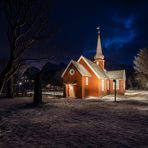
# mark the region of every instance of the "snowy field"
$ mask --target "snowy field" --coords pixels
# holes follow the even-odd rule
[[[125,96],[117,96],[118,103],[113,103],[114,95],[106,96],[100,99],[95,98],[79,99],[71,99],[46,97],[44,100],[46,103],[37,107],[31,105],[32,99],[33,98],[0,99],[0,148],[42,148],[46,147],[48,148],[52,147],[59,148],[97,148],[95,147],[104,148],[148,148],[148,92],[144,91],[127,91]]]

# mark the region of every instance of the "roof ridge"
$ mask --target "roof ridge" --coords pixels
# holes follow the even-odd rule
[[[108,77],[105,73],[100,67],[99,69],[99,66],[93,62],[82,55],[81,55],[78,61],[79,62],[82,57],[87,63],[88,65],[89,63],[89,65],[93,70],[96,74],[97,76],[97,77],[101,78],[99,77],[108,78]],[[98,70],[97,71],[97,69],[98,69]],[[102,75],[102,76],[101,77],[101,75]]]

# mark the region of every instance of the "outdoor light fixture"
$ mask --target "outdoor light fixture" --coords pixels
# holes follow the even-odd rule
[[[19,82],[19,85],[22,85],[22,82]]]

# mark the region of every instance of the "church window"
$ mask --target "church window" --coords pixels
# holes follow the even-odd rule
[[[86,77],[85,80],[85,85],[88,85],[88,77]]]
[[[74,75],[75,74],[75,70],[74,69],[70,69],[69,73],[71,74],[69,75]]]
[[[102,91],[106,90],[105,89],[104,86],[105,88],[105,81],[106,80],[102,79]]]
[[[107,90],[109,90],[109,80],[107,80]]]

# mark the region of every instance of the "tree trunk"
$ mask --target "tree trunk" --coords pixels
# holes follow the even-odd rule
[[[41,72],[38,72],[35,79],[34,86],[34,98],[33,103],[38,104],[42,103],[42,90],[41,77]]]
[[[4,68],[0,74],[0,95],[2,93],[3,89],[4,86],[9,77],[8,76],[6,77],[7,74],[9,74],[7,73],[11,71],[13,61],[12,58],[10,58],[8,63],[5,68]],[[11,52],[10,56],[12,54]]]
[[[66,97],[66,85],[64,83],[63,88],[63,97]]]
[[[11,76],[7,82],[7,87],[6,85],[7,89],[7,92],[6,97],[11,98],[15,97],[14,96],[14,92],[13,83],[13,76]]]
[[[3,78],[0,74],[0,94],[1,96],[5,83],[5,81],[4,76]]]
[[[2,93],[5,82],[5,80],[1,80],[0,78],[0,96]]]

